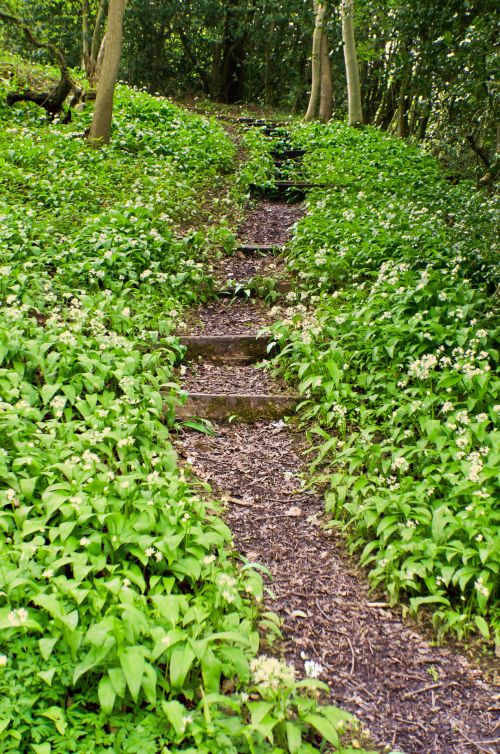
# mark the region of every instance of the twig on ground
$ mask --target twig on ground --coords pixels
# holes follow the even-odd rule
[[[346,637],[350,648],[352,658],[351,661],[351,669],[350,667],[349,675],[353,675],[355,668],[356,657],[353,645],[349,637]]]
[[[470,744],[476,747],[478,751],[484,754],[495,754],[495,750],[490,748],[483,748],[483,744],[488,744],[492,743],[494,744],[500,742],[500,738],[498,739],[482,741],[475,741],[469,738],[461,729],[457,727],[457,732]]]
[[[405,693],[402,698],[405,699],[415,696],[430,690],[442,687],[444,685],[441,683],[433,683],[435,684],[430,684],[419,689]]]

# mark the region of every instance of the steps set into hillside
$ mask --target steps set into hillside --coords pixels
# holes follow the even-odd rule
[[[190,388],[186,379],[187,401],[176,410],[179,419],[189,419],[196,417],[210,420],[225,421],[235,418],[241,421],[275,420],[293,413],[299,397],[276,391],[271,383],[271,392],[256,392],[254,384],[249,390],[248,379],[256,363],[266,359],[270,351],[270,338],[258,337],[257,330],[244,335],[231,332],[231,306],[226,309],[228,315],[227,333],[223,335],[211,335],[209,322],[203,335],[187,335],[181,337],[181,343],[186,348],[184,360],[196,370],[196,364],[201,362],[226,374],[231,389],[214,392],[209,388],[201,390]],[[281,180],[291,164],[295,166],[299,163],[306,151],[289,148],[288,141],[289,137],[280,124],[249,118],[236,119],[244,127],[260,127],[271,139],[279,135],[280,149],[272,152],[277,172],[272,188],[251,186],[252,195],[272,201],[300,202],[308,190],[318,186],[303,181]],[[242,242],[236,249],[236,255],[247,258],[258,257],[274,260],[282,248],[257,242]],[[247,280],[232,278],[232,287],[222,286],[219,291],[220,296],[234,295],[244,290]],[[275,290],[283,295],[292,288],[291,281],[286,279],[274,279]],[[236,374],[232,368],[236,365],[240,366]]]
[[[178,417],[186,422],[176,447],[198,478],[206,481],[225,504],[224,518],[233,535],[236,550],[250,563],[260,563],[270,576],[265,606],[281,618],[285,659],[304,677],[312,660],[321,680],[329,684],[331,701],[356,715],[371,731],[381,750],[409,754],[492,754],[498,750],[497,697],[476,668],[470,666],[461,654],[431,643],[385,602],[374,598],[363,575],[354,566],[339,536],[331,536],[319,525],[324,511],[323,495],[302,482],[304,446],[301,436],[280,419],[294,412],[298,399],[256,365],[274,351],[272,340],[257,333],[272,321],[273,311],[253,294],[247,277],[270,272],[278,279],[287,273],[278,253],[287,239],[287,231],[304,213],[300,204],[292,205],[304,194],[279,182],[271,195],[255,186],[255,194],[264,196],[239,230],[243,239],[234,256],[228,256],[218,264],[219,298],[199,307],[181,340],[186,350],[181,372],[188,401],[178,409]],[[298,164],[304,153],[289,149],[279,128],[280,151],[274,155],[277,175],[300,175]],[[189,431],[196,416],[213,421],[214,434]],[[244,297],[230,297],[228,281],[239,283]],[[259,125],[273,137],[277,125],[243,122],[242,127]],[[305,192],[312,186],[301,184]]]

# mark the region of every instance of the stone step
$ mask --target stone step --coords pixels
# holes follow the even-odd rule
[[[266,358],[269,354],[270,337],[265,336],[257,338],[256,335],[224,335],[220,336],[183,336],[178,339],[186,349],[185,358],[190,359],[202,358],[207,361],[222,363],[243,364],[251,364]]]
[[[227,421],[233,417],[247,423],[262,420],[275,420],[293,414],[299,401],[299,396],[277,395],[270,395],[266,394],[258,395],[236,394],[230,395],[226,394],[190,393],[185,403],[176,409],[176,419],[184,420],[196,417],[219,421]]]

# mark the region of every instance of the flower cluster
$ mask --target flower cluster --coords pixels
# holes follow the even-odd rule
[[[250,666],[252,674],[252,678],[255,685],[264,689],[269,689],[274,692],[278,692],[282,688],[289,688],[294,684],[295,680],[296,672],[294,667],[275,658],[263,655],[251,661]]]

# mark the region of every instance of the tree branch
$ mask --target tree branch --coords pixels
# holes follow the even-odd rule
[[[471,148],[480,158],[483,162],[488,169],[491,165],[491,161],[488,152],[482,147],[477,144],[473,135],[469,134],[466,138]]]
[[[24,21],[24,20],[10,14],[0,11],[0,19],[6,22],[16,26],[22,31],[30,43],[37,48],[42,49],[47,49],[60,69],[62,74],[67,74],[68,68],[65,58],[61,50],[50,42],[42,42],[36,37],[30,28]]]

